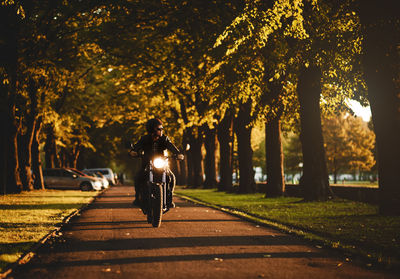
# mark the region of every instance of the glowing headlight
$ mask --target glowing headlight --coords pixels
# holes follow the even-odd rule
[[[160,158],[156,158],[153,163],[154,163],[154,166],[159,169],[166,167],[168,163],[167,162],[165,159]]]
[[[95,183],[94,183],[96,187],[101,187],[102,185],[101,181],[95,181]]]

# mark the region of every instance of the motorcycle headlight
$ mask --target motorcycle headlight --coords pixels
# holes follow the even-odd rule
[[[153,163],[155,167],[156,168],[161,169],[166,167],[168,163],[166,162],[168,161],[162,158],[156,158]]]

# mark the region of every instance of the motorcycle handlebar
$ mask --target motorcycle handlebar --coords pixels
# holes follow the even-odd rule
[[[174,154],[171,156],[162,156],[162,157],[167,159],[170,158],[177,160],[184,160],[184,155],[182,154]],[[129,153],[130,156],[133,157],[138,157],[143,158],[143,154],[136,152],[132,150],[130,150]]]

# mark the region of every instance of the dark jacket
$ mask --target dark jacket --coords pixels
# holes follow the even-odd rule
[[[144,135],[146,136],[142,136],[140,140],[133,146],[133,151],[138,152],[144,151],[144,156],[142,162],[143,165],[145,165],[156,155],[162,156],[164,154],[164,150],[168,150],[175,154],[179,154],[180,152],[178,148],[173,144],[167,136],[163,135],[157,140],[153,142],[152,136],[150,135]]]

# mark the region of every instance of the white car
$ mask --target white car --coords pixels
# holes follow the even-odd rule
[[[83,172],[87,171],[90,172],[96,173],[97,172],[101,173],[105,178],[109,181],[110,185],[115,185],[116,183],[113,171],[109,168],[90,168],[88,169],[84,169]]]
[[[98,178],[102,181],[103,187],[102,185],[103,189],[105,189],[109,188],[109,182],[106,177],[99,172],[88,171],[84,171],[84,173],[90,176],[92,176]]]

